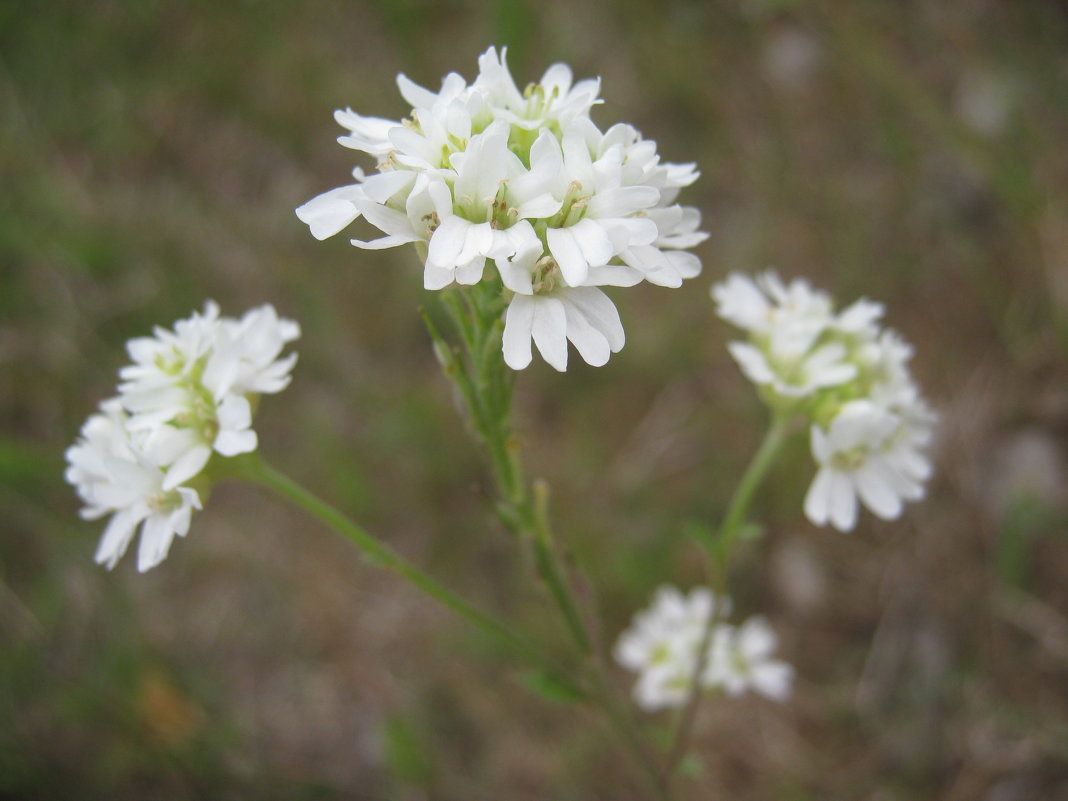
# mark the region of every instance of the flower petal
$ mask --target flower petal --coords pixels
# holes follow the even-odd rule
[[[531,335],[536,302],[533,297],[517,294],[513,298],[506,312],[502,348],[506,364],[513,369],[520,370],[528,366],[532,360]]]
[[[534,297],[534,311],[531,327],[531,336],[543,358],[557,370],[562,372],[566,370],[567,362],[566,315],[563,303],[558,299],[551,297]]]

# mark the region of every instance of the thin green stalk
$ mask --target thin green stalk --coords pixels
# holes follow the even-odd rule
[[[526,479],[510,423],[511,402],[514,378],[501,359],[502,307],[499,294],[489,295],[476,285],[461,299],[452,297],[445,306],[461,336],[466,356],[447,366],[446,375],[461,386],[475,432],[487,450],[498,497],[497,510],[503,522],[531,548],[536,569],[583,660],[578,667],[582,685],[590,688],[591,697],[602,710],[616,733],[631,752],[657,801],[672,801],[668,775],[628,711],[613,692],[609,671],[601,654],[593,652],[592,639],[553,540],[547,511],[548,489],[541,481],[531,485]],[[442,347],[436,331],[427,324],[436,346]]]
[[[742,527],[754,494],[760,485],[789,432],[793,416],[792,410],[781,410],[776,412],[760,446],[747,467],[735,490],[714,541],[710,544],[713,548],[713,555],[722,567],[726,565],[738,534]]]
[[[658,801],[672,801],[674,795],[671,788],[670,773],[664,770],[649,747],[630,714],[628,707],[618,701],[614,687],[607,678],[608,671],[603,665],[600,669],[593,671],[595,689],[602,708],[608,716],[614,730],[628,748],[636,755],[644,776]]]
[[[726,596],[728,570],[738,535],[742,528],[753,498],[788,435],[793,417],[792,410],[779,410],[775,414],[760,446],[753,456],[735,489],[715,538],[708,544],[710,556],[708,570],[714,605],[703,630],[686,703],[677,724],[667,762],[669,781],[684,756],[688,747],[701,698],[700,680],[707,663],[709,649],[715,629],[723,619],[723,600]]]
[[[531,545],[536,568],[582,655],[587,656],[590,651],[590,640],[576,602],[560,568],[546,517],[539,514],[523,472],[509,421],[512,377],[507,375],[500,354],[501,331],[499,299],[479,296],[477,286],[461,297],[450,297],[445,305],[461,335],[468,358],[459,360],[455,371],[447,371],[447,375],[460,385],[475,430],[487,450],[499,496],[498,511],[502,520]],[[438,332],[431,330],[431,336],[436,337]]]
[[[431,577],[388,546],[378,540],[338,510],[266,463],[254,453],[242,459],[236,474],[273,491],[348,539],[375,565],[392,572],[455,613],[511,651],[519,653],[548,669],[559,679],[559,671],[548,666],[546,657],[526,641],[515,635],[507,625],[473,605]]]

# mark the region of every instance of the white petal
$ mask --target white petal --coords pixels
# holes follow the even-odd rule
[[[455,272],[455,279],[459,284],[468,285],[472,285],[480,281],[483,275],[485,267],[485,257],[479,256],[467,263],[458,265]]]
[[[871,459],[855,473],[854,480],[862,501],[877,516],[885,520],[896,519],[901,513],[903,505],[900,498],[893,488],[895,477],[886,473],[893,470],[880,459]]]
[[[602,286],[629,287],[640,283],[644,277],[639,271],[625,265],[609,264],[602,266],[590,267],[586,280],[583,285],[591,287]]]
[[[139,572],[144,572],[158,565],[166,556],[173,540],[174,531],[169,517],[158,513],[148,517],[142,527],[138,552],[138,561],[137,568]]]
[[[427,259],[427,265],[444,268],[455,268],[457,259],[463,249],[472,223],[456,215],[452,215],[443,220],[432,235],[429,244]]]
[[[455,277],[455,270],[451,268],[435,267],[427,263],[424,269],[424,288],[428,290],[439,290],[454,282]]]
[[[503,339],[503,353],[506,364],[513,369],[518,370],[523,369],[529,365],[532,359],[531,338],[534,311],[536,302],[532,297],[517,294],[513,298],[506,312]]]
[[[656,205],[660,198],[660,192],[652,186],[638,186],[621,187],[599,192],[589,202],[589,214],[596,218],[623,217],[630,215],[640,210],[649,208]]]
[[[350,244],[359,248],[373,250],[386,249],[410,243],[418,240],[418,237],[410,236],[393,236],[391,235],[368,241],[356,239],[350,239]]]
[[[222,430],[217,436],[214,443],[214,450],[224,457],[231,457],[243,453],[249,453],[254,451],[258,444],[258,438],[256,432],[252,430],[247,429],[243,430]]]
[[[821,468],[818,472],[808,490],[804,502],[804,512],[807,518],[814,524],[818,526],[825,526],[829,520],[832,477],[832,471],[828,468]]]
[[[442,152],[434,146],[432,142],[409,127],[396,127],[390,129],[388,135],[391,142],[399,152],[395,157],[402,163],[424,168],[438,168],[442,166]]]
[[[489,223],[471,224],[467,231],[464,244],[456,260],[457,266],[468,264],[478,257],[484,257],[494,249],[494,230]]]
[[[752,683],[755,690],[766,697],[778,701],[784,701],[789,695],[793,677],[793,668],[784,662],[772,661],[755,666],[752,675]]]
[[[224,429],[244,429],[250,427],[252,418],[250,403],[246,397],[238,395],[228,395],[217,405],[216,415],[219,425]]]
[[[849,531],[854,528],[857,517],[857,500],[853,484],[848,476],[838,471],[832,471],[830,486],[830,521],[839,531]]]
[[[560,372],[566,371],[567,359],[566,316],[562,301],[551,297],[541,297],[535,299],[533,319],[531,325],[531,334],[534,342],[545,361]]]
[[[759,349],[748,343],[735,341],[728,344],[728,350],[739,365],[746,376],[753,382],[759,385],[772,383],[775,379],[775,375],[768,364],[765,356]]]
[[[308,225],[311,233],[317,240],[323,240],[339,232],[360,216],[361,212],[353,202],[354,197],[362,196],[362,187],[358,185],[350,185],[337,188],[316,196],[296,209],[296,214],[301,221]]]
[[[390,170],[373,175],[366,179],[360,186],[365,196],[378,203],[383,204],[403,189],[415,182],[416,172],[408,170]]]
[[[693,253],[677,251],[670,251],[664,254],[668,260],[683,279],[691,279],[700,275],[702,268],[702,264],[699,258]]]
[[[592,366],[602,366],[607,362],[612,352],[605,336],[590,324],[575,305],[564,302],[564,307],[566,319],[566,336],[575,346],[579,353],[586,362]]]
[[[105,565],[108,569],[112,569],[126,550],[133,536],[137,525],[147,513],[147,509],[130,508],[119,511],[111,519],[106,527],[96,552],[94,559],[96,563]]]
[[[438,98],[438,95],[416,84],[405,76],[403,73],[397,75],[396,81],[400,92],[403,98],[414,108],[430,108]]]
[[[582,287],[567,290],[568,302],[576,306],[593,326],[605,336],[612,352],[619,352],[625,344],[625,333],[621,323],[617,309],[605,293],[594,287]]]
[[[419,232],[414,230],[406,214],[365,198],[358,201],[357,203],[366,220],[389,236],[395,238],[401,242],[415,241],[422,238]]]
[[[518,207],[518,214],[521,219],[537,219],[550,217],[558,212],[562,205],[562,201],[558,200],[548,193],[544,193],[524,201]]]
[[[565,281],[571,286],[579,286],[586,280],[588,269],[588,263],[584,257],[581,249],[570,228],[549,228],[546,232],[546,238],[549,249],[560,268]]]
[[[575,240],[581,249],[583,258],[588,266],[604,266],[616,252],[613,242],[604,228],[594,220],[586,218],[571,226],[570,230]]]
[[[641,272],[643,276],[653,284],[673,288],[681,286],[683,281],[682,277],[674,266],[658,248],[647,245],[624,249],[620,255],[623,261],[628,265]]]
[[[194,447],[185,453],[170,466],[165,475],[161,485],[163,490],[168,491],[173,489],[200,473],[211,457],[212,449],[202,444]]]

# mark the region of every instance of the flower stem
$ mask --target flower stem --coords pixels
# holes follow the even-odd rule
[[[448,355],[443,361],[446,376],[456,384],[468,408],[470,423],[488,456],[496,489],[498,513],[504,525],[517,535],[521,543],[530,548],[535,569],[564,624],[581,662],[575,667],[579,682],[589,691],[588,697],[604,714],[609,725],[634,758],[635,766],[647,782],[653,798],[659,801],[672,801],[670,781],[655,750],[650,747],[626,704],[619,700],[601,647],[594,648],[594,635],[599,629],[593,615],[584,618],[578,595],[552,535],[548,512],[548,485],[542,481],[530,482],[524,474],[517,441],[510,424],[514,375],[504,364],[501,354],[503,304],[499,288],[478,285],[464,289],[462,296],[446,292],[443,303],[460,337],[463,352],[445,342],[428,318],[427,327],[437,351]]]
[[[729,561],[733,547],[742,528],[753,497],[778,453],[789,432],[793,416],[792,411],[777,411],[774,416],[761,444],[748,465],[733,494],[715,539],[709,543],[713,557],[724,572]]]
[[[776,412],[761,444],[751,459],[732,496],[716,536],[706,544],[710,556],[708,570],[714,605],[703,630],[686,703],[677,723],[667,761],[669,779],[673,777],[688,748],[701,698],[701,675],[705,669],[714,632],[724,615],[728,570],[738,536],[742,529],[754,495],[788,435],[793,416],[790,410],[781,410]]]
[[[391,548],[374,537],[341,512],[262,460],[255,453],[241,458],[240,467],[234,473],[273,491],[348,539],[375,565],[393,573],[452,611],[511,651],[521,654],[550,671],[554,678],[581,696],[586,694],[561,675],[559,670],[549,665],[546,657],[525,640],[519,637],[504,623],[478,608],[424,572]]]
[[[443,300],[463,343],[467,358],[456,358],[447,367],[446,374],[460,389],[469,412],[472,425],[488,454],[498,494],[497,510],[503,522],[530,546],[537,571],[582,656],[587,657],[591,651],[590,637],[559,560],[546,513],[547,489],[536,499],[524,475],[510,421],[513,375],[505,366],[500,354],[502,332],[500,290],[476,285],[463,293],[447,293]],[[437,347],[447,346],[428,320],[428,330]]]

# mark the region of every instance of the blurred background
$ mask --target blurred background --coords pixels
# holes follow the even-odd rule
[[[802,439],[775,470],[757,505],[766,535],[743,554],[732,587],[738,615],[767,614],[798,673],[793,699],[781,706],[752,696],[704,704],[684,798],[702,799],[1031,801],[1068,798],[1068,4],[1051,2],[505,1],[483,5],[463,0],[186,2],[0,2],[0,670],[0,799],[304,799],[637,801],[644,790],[596,715],[531,694],[511,661],[409,588],[365,565],[349,545],[254,487],[221,484],[163,566],[139,576],[130,556],[111,574],[91,562],[103,523],[80,521],[62,455],[100,399],[112,395],[125,341],[216,299],[230,316],[267,301],[304,326],[294,383],[282,396],[265,398],[256,422],[265,457],[344,508],[415,562],[549,640],[555,635],[529,570],[485,506],[488,477],[432,355],[416,307],[432,303],[411,250],[359,252],[343,236],[317,243],[292,213],[297,204],[345,182],[361,155],[336,145],[335,107],[396,119],[408,112],[393,83],[398,71],[435,90],[448,70],[474,79],[480,52],[503,43],[520,87],[558,59],[604,82],[597,123],[633,122],[670,162],[697,161],[703,177],[681,197],[705,213],[704,274],[677,292],[649,286],[614,293],[629,341],[604,369],[578,360],[561,376],[539,361],[518,377],[516,420],[532,471],[553,483],[556,529],[600,590],[607,637],[613,639],[662,582],[688,587],[702,579],[689,527],[714,524],[763,430],[766,415],[723,347],[733,333],[713,315],[707,288],[731,270],[777,269],[829,289],[843,305],[863,295],[887,304],[887,321],[917,347],[913,371],[941,416],[930,495],[894,524],[866,517],[851,536],[807,525],[800,504],[814,470]]]

